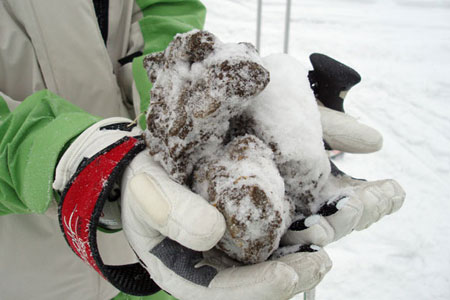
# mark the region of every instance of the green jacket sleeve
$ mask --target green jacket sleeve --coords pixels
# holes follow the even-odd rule
[[[203,4],[197,0],[136,0],[143,14],[143,18],[139,20],[140,27],[143,35],[144,43],[144,49],[143,53],[147,54],[164,50],[177,33],[183,33],[195,29],[202,29],[204,24],[206,14],[206,10]],[[143,67],[143,56],[133,59],[133,75],[140,98],[140,111],[143,112],[147,110],[150,100],[150,90],[152,86]],[[145,118],[143,115],[140,120],[140,124],[144,129],[145,125]]]
[[[11,112],[0,94],[0,215],[15,213],[41,213],[45,212],[53,196],[52,184],[54,173],[58,158],[68,143],[100,118],[92,116],[49,91],[42,91],[32,95]],[[163,50],[178,32],[186,32],[195,28],[202,28],[205,18],[206,8],[197,0],[136,0],[144,16],[139,21],[144,40],[144,54]],[[142,64],[143,57],[138,57],[133,62],[133,73],[141,100],[141,111],[145,111],[149,103],[151,85]]]
[[[31,95],[20,104],[17,108],[10,112],[5,100],[0,96],[0,215],[15,213],[23,214],[28,213],[41,213],[45,212],[53,196],[52,184],[57,161],[65,146],[88,127],[101,119],[85,112],[63,99],[48,91],[44,90]]]

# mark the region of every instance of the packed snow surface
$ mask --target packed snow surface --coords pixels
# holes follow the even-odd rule
[[[256,263],[264,261],[278,248],[280,240],[292,222],[293,207],[285,199],[285,185],[274,161],[274,155],[270,147],[253,135],[244,135],[233,139],[222,151],[210,157],[206,157],[200,161],[194,173],[194,183],[193,190],[201,195],[222,212],[227,224],[227,230],[218,244],[218,248],[234,258],[245,263]]]
[[[447,198],[450,191],[450,119],[450,2],[441,0],[304,0],[292,2],[292,16],[289,53],[305,64],[309,64],[308,55],[314,52],[324,53],[356,69],[362,76],[362,82],[350,91],[345,102],[347,112],[361,121],[378,129],[384,135],[384,147],[380,152],[367,155],[346,155],[335,163],[350,175],[371,179],[396,178],[408,194],[402,210],[361,232],[355,232],[326,248],[335,266],[316,289],[316,299],[358,299],[371,300],[450,299],[450,224],[448,216],[450,212],[450,202]],[[227,42],[247,41],[255,43],[257,1],[225,0],[221,1],[203,0],[209,11],[205,28]],[[264,0],[261,51],[262,56],[283,51],[283,35],[286,0]]]
[[[154,84],[151,93],[152,101],[147,115],[148,129],[146,133],[146,139],[152,155],[177,182],[185,184],[197,160],[221,147],[229,126],[229,119],[242,113],[253,97],[262,91],[269,81],[269,74],[261,65],[261,59],[253,46],[245,43],[223,43],[210,33],[201,31],[193,31],[177,35],[164,52],[147,55],[144,62],[149,78]]]
[[[318,108],[307,78],[308,70],[296,59],[284,54],[273,54],[263,58],[263,64],[270,73],[270,83],[255,99],[254,103],[244,112],[253,118],[255,134],[272,147],[275,155],[275,160],[286,185],[286,196],[293,200],[298,210],[306,215],[317,212],[322,204],[329,199],[320,199],[319,193],[327,180],[330,172],[330,164],[322,140],[322,130]]]

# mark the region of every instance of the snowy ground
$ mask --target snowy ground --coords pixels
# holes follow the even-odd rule
[[[384,136],[384,149],[377,153],[368,155],[347,155],[337,161],[339,167],[353,176],[371,179],[396,178],[408,192],[405,205],[397,214],[387,217],[367,230],[355,233],[326,248],[334,263],[333,269],[318,287],[316,299],[358,299],[371,300],[450,299],[450,202],[447,198],[450,188],[450,0],[301,0],[293,1],[291,31],[290,54],[307,63],[309,54],[313,52],[325,53],[357,69],[364,80],[350,92],[346,100],[347,112],[380,130]],[[256,15],[256,1],[222,0],[203,0],[209,10],[206,28],[216,34],[224,41],[255,41]],[[261,53],[265,55],[283,50],[284,0],[264,0]]]

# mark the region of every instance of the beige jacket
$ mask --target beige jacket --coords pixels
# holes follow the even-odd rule
[[[7,74],[0,74],[0,93],[12,110],[29,95],[39,90],[46,88],[75,104],[90,113],[104,117],[120,116],[133,117],[133,89],[131,63],[121,67],[118,60],[143,48],[143,38],[137,21],[142,15],[134,0],[109,0],[109,15],[107,49],[99,29],[92,0],[0,0],[0,71],[7,70]],[[117,295],[118,291],[87,266],[70,250],[59,228],[55,205],[44,215],[9,215],[0,217],[0,300],[21,299],[77,299],[109,299]],[[99,246],[105,263],[114,264],[130,263],[135,259],[122,233],[110,235],[99,233]]]

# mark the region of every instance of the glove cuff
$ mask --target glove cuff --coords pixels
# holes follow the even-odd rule
[[[117,117],[105,119],[94,124],[88,128],[80,135],[75,139],[64,153],[58,163],[55,173],[55,179],[53,183],[53,188],[58,191],[62,192],[70,179],[77,170],[83,161],[95,155],[103,149],[119,140],[125,136],[137,136],[143,133],[136,125],[131,126],[132,121],[126,118]]]
[[[129,123],[113,123],[109,122],[99,122],[85,132],[74,142],[61,160],[58,166],[62,168],[60,176],[66,176],[71,173],[73,165],[68,165],[69,160],[73,162],[81,158],[81,163],[75,165],[76,169],[68,182],[63,181],[64,189],[59,206],[59,222],[65,238],[69,246],[81,259],[92,267],[104,278],[118,289],[126,293],[139,296],[153,294],[161,289],[152,281],[147,271],[138,263],[128,265],[114,266],[104,264],[98,250],[96,235],[98,224],[106,201],[109,196],[114,185],[130,162],[138,153],[145,149],[145,143],[141,135],[131,136],[133,130]],[[90,147],[94,145],[104,145],[107,140],[114,140],[112,136],[116,138],[114,142],[101,149]],[[111,130],[111,133],[98,134],[103,130]],[[92,155],[85,155],[95,149],[99,150]],[[125,134],[121,127],[130,128]],[[54,186],[59,187],[57,179]],[[97,138],[99,143],[93,143]]]

